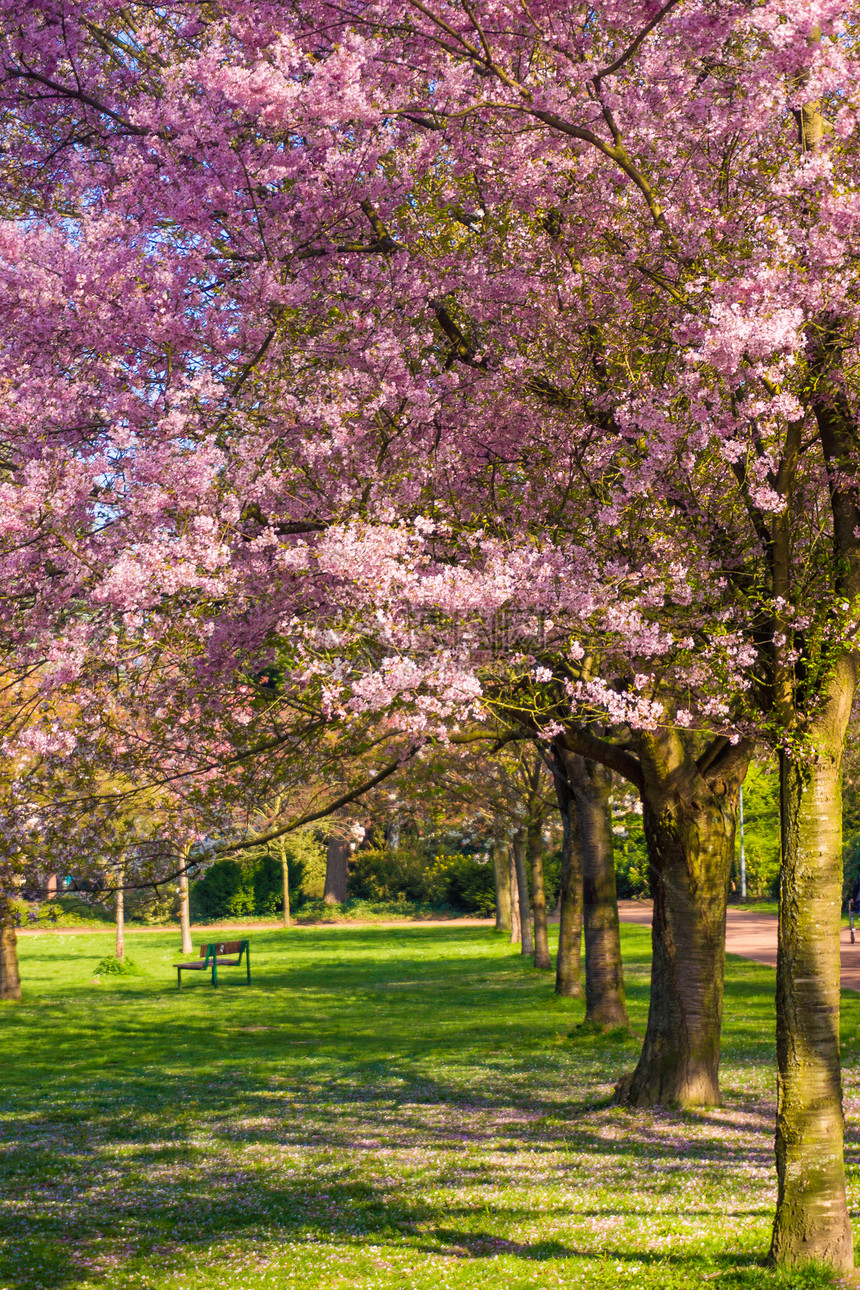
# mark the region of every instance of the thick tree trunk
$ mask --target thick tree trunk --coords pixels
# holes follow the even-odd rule
[[[493,841],[491,852],[494,874],[495,886],[496,930],[510,931],[511,926],[511,890],[510,865],[506,854],[506,850],[502,844]]]
[[[516,864],[513,846],[511,842],[509,850],[509,872],[511,896],[511,919],[510,944],[521,944],[521,927],[519,889]]]
[[[539,820],[530,820],[527,830],[526,846],[532,882],[532,897],[534,940],[534,963],[536,968],[543,970],[551,970],[552,964],[549,950],[547,917],[543,865],[543,844],[541,824]]]
[[[280,841],[280,858],[282,870],[283,922],[283,927],[289,927],[291,923],[290,889],[289,876],[288,859],[286,847],[282,838]]]
[[[643,740],[642,762],[644,775],[643,808],[653,899],[651,996],[646,1036],[636,1069],[618,1084],[617,1100],[632,1105],[714,1106],[719,1104],[719,1065],[725,949],[725,921],[729,879],[733,857],[738,791],[749,757],[736,755],[730,778],[705,779],[696,762],[683,751],[679,737],[668,734]]]
[[[0,1000],[20,1001],[22,996],[17,951],[17,937],[12,904],[8,899],[1,899],[0,904]]]
[[[326,903],[345,903],[347,898],[348,859],[350,854],[349,845],[346,841],[333,838],[327,844],[326,873],[324,891],[324,899]]]
[[[578,816],[561,758],[557,755],[554,779],[562,822],[563,833],[559,901],[559,938],[556,965],[555,993],[563,997],[580,998],[583,993],[581,977],[581,951],[583,900],[582,893],[582,874]]]
[[[586,1022],[602,1029],[629,1027],[626,1005],[621,952],[611,824],[610,797],[612,778],[609,770],[579,756],[567,754],[564,759],[569,781],[573,788],[580,828],[583,890],[583,920],[585,939],[585,974]]]
[[[179,891],[179,915],[181,934],[181,949],[183,954],[191,954],[193,949],[190,919],[189,884],[187,871],[188,857],[188,850],[186,850],[182,858],[183,867],[178,879]]]
[[[789,735],[800,729],[804,742],[793,761],[785,751],[781,758],[781,865],[777,989],[777,1107],[776,1150],[778,1197],[771,1250],[775,1263],[791,1267],[817,1260],[841,1272],[853,1268],[853,1243],[845,1196],[840,1057],[839,1053],[841,865],[841,773],[845,738],[857,689],[860,655],[832,643],[820,669],[819,689],[807,701],[817,715],[802,725],[797,710],[797,666],[789,651],[797,644],[790,625],[779,620],[774,672],[775,714]],[[860,435],[855,411],[845,392],[845,353],[851,328],[825,313],[817,321],[810,356],[815,392],[813,403],[828,480],[832,519],[833,594],[850,613],[847,634],[856,640],[860,582],[860,511],[853,479]],[[778,605],[792,601],[791,500],[773,521],[773,586]],[[818,103],[803,107],[801,124],[805,145],[814,148],[823,136],[824,124]],[[801,452],[802,421],[789,424],[785,452],[792,465]]]
[[[527,875],[526,854],[526,828],[521,826],[516,832],[513,839],[513,850],[517,881],[521,939],[521,951],[523,955],[532,955],[534,951],[532,932],[532,923]]]
[[[116,929],[115,956],[120,961],[124,961],[124,871],[120,870],[116,875],[117,884],[115,895],[115,919]]]
[[[776,1142],[778,1198],[771,1253],[777,1264],[794,1267],[816,1259],[842,1271],[853,1267],[853,1242],[846,1202],[843,1156],[843,1120],[839,1044],[840,970],[840,922],[842,887],[841,790],[842,733],[825,730],[821,739],[810,738],[816,750],[810,761],[793,761],[783,754],[781,765],[782,863],[780,887],[777,1013],[778,1100]]]

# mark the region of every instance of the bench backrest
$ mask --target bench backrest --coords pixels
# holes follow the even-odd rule
[[[238,941],[210,943],[208,944],[200,945],[199,956],[208,958],[210,955],[217,956],[241,953],[242,949],[247,947],[249,943],[247,939]]]

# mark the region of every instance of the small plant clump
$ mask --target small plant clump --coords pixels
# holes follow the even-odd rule
[[[121,960],[113,956],[107,956],[100,961],[95,970],[94,976],[113,975],[139,975],[139,969],[133,960],[127,958]]]

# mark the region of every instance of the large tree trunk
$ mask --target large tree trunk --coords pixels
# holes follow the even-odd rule
[[[327,844],[326,867],[326,873],[324,891],[324,899],[326,903],[345,903],[347,897],[348,860],[350,852],[348,842],[332,837]]]
[[[778,1264],[792,1267],[816,1260],[842,1272],[853,1268],[853,1243],[845,1196],[840,1058],[839,1052],[841,865],[841,770],[845,738],[858,683],[858,653],[831,643],[821,661],[802,658],[804,683],[812,689],[804,701],[817,714],[808,725],[799,720],[797,682],[801,673],[792,650],[800,643],[791,624],[796,579],[791,518],[796,508],[795,473],[807,431],[802,418],[787,425],[783,460],[777,478],[785,502],[773,518],[771,554],[775,611],[774,654],[774,713],[785,734],[806,736],[795,761],[784,750],[781,759],[781,865],[777,989],[777,1109],[776,1148],[778,1199],[770,1254]],[[860,431],[846,376],[846,352],[855,326],[825,312],[808,329],[811,400],[827,475],[832,523],[832,600],[850,615],[840,630],[856,642],[860,596],[860,518],[855,481]],[[815,152],[828,131],[818,100],[796,110],[802,151]],[[816,23],[806,40],[815,45],[822,36]]]
[[[778,1198],[771,1252],[776,1263],[793,1267],[816,1259],[841,1270],[853,1268],[853,1242],[846,1202],[843,1160],[843,1123],[839,1044],[840,969],[840,922],[842,887],[841,838],[841,770],[843,731],[812,731],[811,742],[815,749],[810,761],[781,759],[782,863],[780,889],[777,983],[777,1040],[778,1098],[776,1143]]]
[[[182,857],[182,869],[179,875],[178,883],[179,887],[179,915],[181,935],[181,950],[184,955],[192,954],[193,948],[190,919],[189,884],[187,868],[190,848],[186,848]]]
[[[585,938],[585,974],[586,1022],[602,1029],[629,1027],[625,997],[613,852],[610,799],[612,778],[610,771],[594,762],[569,753],[563,756],[568,778],[574,792],[579,822],[581,842],[583,894],[583,919]]]
[[[495,887],[496,930],[510,931],[511,927],[511,891],[510,866],[505,847],[497,842],[492,842],[491,854],[494,873]]]
[[[511,919],[510,944],[521,944],[521,926],[518,877],[513,846],[511,842],[509,850],[509,868],[511,899]]]
[[[534,940],[534,964],[537,969],[551,970],[552,964],[549,950],[547,917],[543,865],[543,844],[541,824],[539,820],[530,820],[527,829],[526,847],[532,882],[532,897]]]
[[[0,1000],[20,1001],[22,996],[17,951],[17,936],[12,902],[4,897],[0,902]]]
[[[644,776],[643,811],[653,898],[651,998],[645,1040],[636,1070],[618,1083],[617,1100],[632,1105],[714,1106],[720,1102],[718,1074],[722,1015],[726,904],[733,855],[739,786],[748,763],[748,752],[737,749],[726,760],[725,776],[708,775],[685,750],[676,731],[642,737],[640,758]]]
[[[579,819],[561,756],[558,752],[555,759],[554,780],[562,821],[563,836],[559,899],[559,938],[556,965],[555,993],[563,997],[580,998],[583,993],[581,977],[581,951],[583,903]]]
[[[527,843],[525,827],[520,827],[515,834],[512,842],[517,881],[521,939],[521,951],[523,955],[532,955],[534,951],[532,932],[532,923],[527,875],[526,856]]]
[[[115,956],[120,962],[124,961],[124,871],[122,867],[117,873],[116,878],[117,884],[115,894],[115,919],[116,929]]]

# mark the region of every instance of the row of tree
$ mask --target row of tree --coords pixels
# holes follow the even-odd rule
[[[837,0],[609,0],[596,4],[378,0],[362,6],[221,0],[211,5],[1,0],[0,309],[4,402],[0,432],[0,638],[3,650],[3,897],[7,908],[35,851],[73,860],[114,838],[130,883],[170,879],[186,873],[194,839],[214,839],[219,854],[273,842],[448,752],[533,740],[551,773],[568,834],[582,839],[586,977],[621,996],[616,931],[588,911],[611,908],[604,801],[611,772],[641,798],[655,912],[650,1018],[640,1061],[618,1096],[636,1105],[716,1103],[725,913],[740,786],[756,748],[779,755],[781,824],[776,1261],[853,1263],[844,1185],[838,1039],[841,767],[860,663],[860,441],[858,425],[860,11]],[[132,815],[177,820],[120,841]],[[542,899],[532,870],[536,955],[544,962]],[[577,881],[562,900],[563,944],[576,924]],[[520,894],[532,855],[527,830],[514,866]]]

